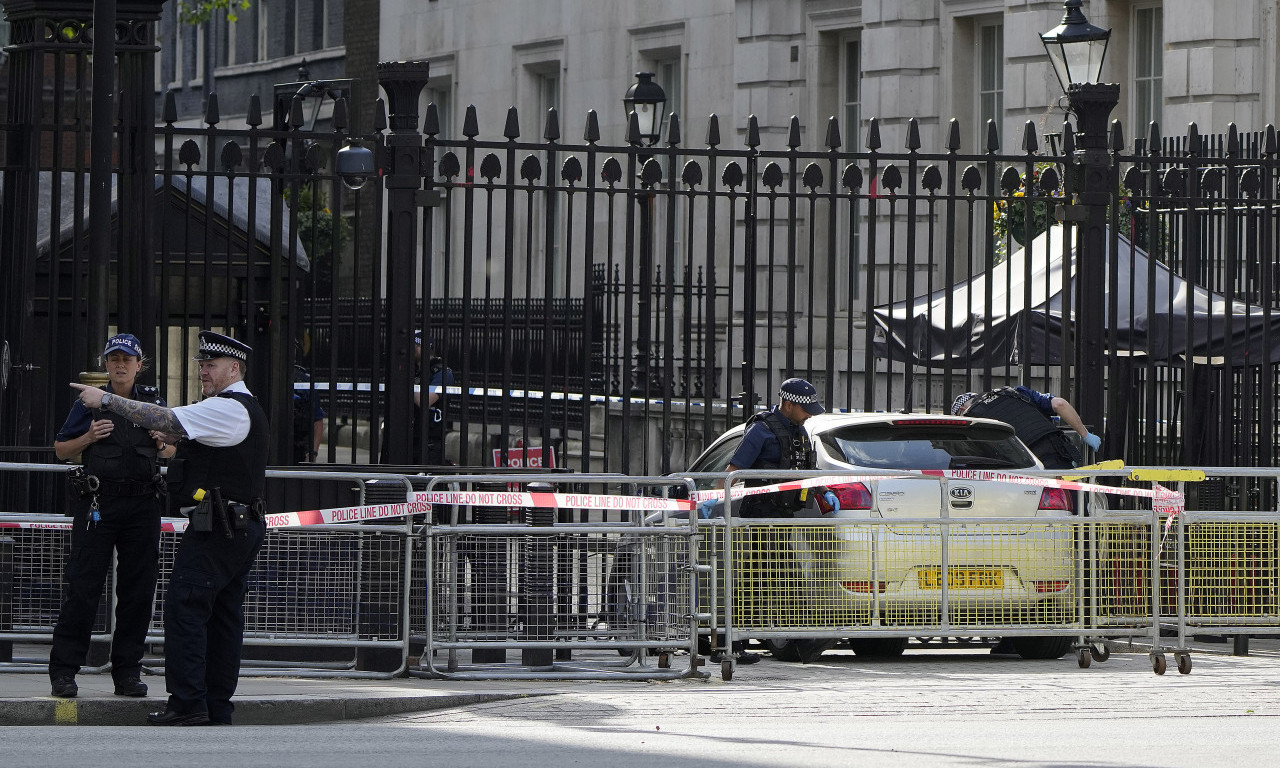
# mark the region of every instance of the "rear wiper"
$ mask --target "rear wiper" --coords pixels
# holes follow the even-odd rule
[[[995,457],[969,456],[953,456],[950,460],[949,469],[1010,468],[1019,467],[1019,465],[1011,460]]]

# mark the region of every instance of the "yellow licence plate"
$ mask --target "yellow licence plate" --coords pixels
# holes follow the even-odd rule
[[[1003,574],[1001,570],[995,569],[949,569],[948,574],[948,589],[1003,589]],[[918,572],[918,582],[921,589],[940,589],[942,581],[941,569],[923,569]]]

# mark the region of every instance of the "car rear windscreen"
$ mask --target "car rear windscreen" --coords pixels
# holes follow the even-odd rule
[[[960,427],[941,427],[932,425],[919,427],[878,425],[846,426],[824,434],[820,437],[835,456],[860,467],[879,469],[1006,469],[1035,467],[1034,458],[1008,429],[986,425],[972,425]]]

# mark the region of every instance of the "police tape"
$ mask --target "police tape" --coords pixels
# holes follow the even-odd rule
[[[330,524],[340,524],[403,517],[431,511],[430,503],[416,499],[406,502],[356,506],[269,514],[264,517],[267,529],[301,527]],[[0,528],[69,530],[75,527],[75,522],[46,522],[0,521]],[[183,518],[164,518],[160,526],[161,532],[184,532],[190,522]]]
[[[507,491],[438,491],[416,492],[405,502],[354,506],[268,514],[265,518],[267,529],[373,521],[429,513],[434,504],[518,508],[561,508],[687,512],[705,500],[724,501],[724,490],[694,492],[692,500],[658,497],[573,493]],[[734,485],[729,495],[735,499],[751,496],[858,482],[871,482],[916,477],[931,477],[952,480],[1001,482],[1039,487],[1151,498],[1154,511],[1171,519],[1185,509],[1185,495],[1154,483],[1151,489],[1117,487],[987,470],[921,470],[894,474],[868,475],[820,476],[762,486],[746,487]],[[72,522],[20,522],[0,521],[0,528],[69,530],[75,526]],[[161,532],[182,532],[187,528],[188,520],[167,517],[161,524]]]
[[[658,497],[571,493],[503,491],[488,492],[474,491],[432,491],[414,493],[414,499],[432,504],[445,504],[465,506],[490,506],[544,508],[575,508],[617,510],[665,511],[687,511],[695,506],[693,502],[683,499]]]
[[[996,482],[1137,497],[1153,499],[1153,505],[1169,514],[1178,514],[1184,506],[1186,497],[1180,492],[1164,488],[1155,483],[1151,489],[1108,486],[1054,478],[1032,476],[989,470],[913,470],[894,474],[876,475],[821,476],[763,486],[732,488],[730,495],[733,499],[762,494],[791,491],[859,482],[872,482],[899,479],[909,479],[913,476],[984,482]],[[723,490],[697,492],[694,496],[694,503],[709,500],[722,501],[725,495]]]

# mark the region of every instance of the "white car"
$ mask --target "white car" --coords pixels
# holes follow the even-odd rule
[[[941,622],[943,537],[939,525],[920,522],[942,516],[978,522],[988,518],[1059,519],[1075,514],[1076,494],[1061,489],[1003,482],[906,477],[859,482],[853,479],[829,486],[841,503],[834,513],[818,493],[812,495],[800,517],[823,515],[847,520],[904,520],[904,524],[793,526],[775,529],[770,546],[790,547],[794,557],[761,557],[762,567],[738,566],[735,594],[749,595],[735,603],[741,628],[817,627],[913,628],[903,635],[924,636]],[[1078,606],[1073,529],[1066,525],[1029,525],[1011,519],[1001,523],[949,524],[945,543],[948,565],[947,622],[954,632],[980,636],[984,626],[1053,628],[1077,620]],[[877,413],[828,414],[806,420],[819,470],[1001,470],[1042,469],[1042,465],[1005,423],[988,419],[932,415]],[[742,440],[744,424],[723,433],[690,467],[689,472],[722,472]],[[1025,658],[1059,658],[1071,648],[1073,638],[1063,635],[1011,637],[1012,649]],[[908,640],[904,637],[855,637],[849,642],[859,655],[894,656],[902,653]],[[768,640],[774,655],[789,661],[811,658],[832,642]],[[699,489],[711,489],[712,481],[702,480]]]

